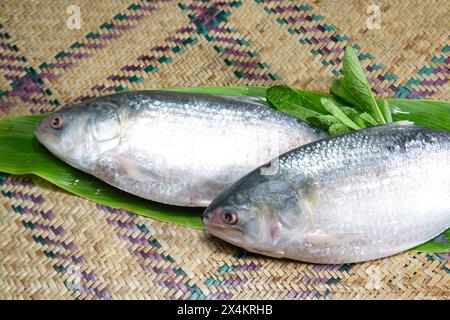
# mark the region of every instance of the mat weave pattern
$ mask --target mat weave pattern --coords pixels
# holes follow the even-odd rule
[[[272,85],[279,82],[306,89],[326,91],[341,72],[343,49],[348,43],[354,44],[376,95],[386,97],[449,99],[449,55],[450,1],[297,1],[243,0],[239,1],[137,0],[103,1],[77,0],[1,0],[0,5],[0,117],[53,111],[75,101],[120,91],[148,88],[200,86]],[[337,299],[354,298],[377,299],[448,299],[450,295],[450,255],[409,252],[367,263],[336,265],[315,265],[251,255],[207,235],[202,231],[171,225],[93,203],[71,195],[36,177],[0,174],[0,298],[37,299],[136,299],[151,298],[174,299]],[[80,7],[81,29],[69,29],[66,24],[70,4]],[[381,29],[369,29],[367,7],[378,4],[381,14]]]

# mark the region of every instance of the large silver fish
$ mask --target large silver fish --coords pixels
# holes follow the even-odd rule
[[[395,123],[362,130],[331,138],[327,138],[298,148],[280,156],[278,163],[278,172],[273,175],[261,174],[260,167],[242,178],[210,204],[202,216],[206,231],[247,250],[275,257],[284,257],[314,263],[344,263],[364,261],[388,256],[408,249],[430,240],[450,227],[450,132],[434,131],[403,123]]]
[[[127,192],[152,200],[164,203],[187,206],[207,206],[212,199],[238,179],[258,166],[286,151],[326,136],[324,132],[316,129],[303,122],[275,110],[254,99],[243,97],[157,91],[135,91],[96,98],[52,114],[38,125],[36,132],[37,139],[53,153],[67,163]]]

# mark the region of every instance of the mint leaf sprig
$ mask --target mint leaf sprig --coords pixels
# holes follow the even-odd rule
[[[331,88],[332,95],[328,98],[322,98],[319,104],[311,102],[304,94],[285,85],[279,85],[269,88],[266,93],[266,98],[270,105],[278,110],[292,115],[315,126],[328,131],[330,135],[336,135],[372,126],[385,124],[392,122],[392,117],[391,110],[387,101],[383,100],[379,106],[373,94],[357,57],[352,47],[348,46],[345,51],[343,63],[344,65],[343,69],[344,77],[333,81]]]

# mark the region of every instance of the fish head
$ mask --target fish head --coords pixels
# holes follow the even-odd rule
[[[286,249],[289,244],[289,238],[293,231],[292,226],[300,226],[299,231],[305,224],[303,220],[297,218],[302,216],[298,211],[298,201],[291,191],[291,185],[283,180],[271,179],[266,176],[260,175],[259,171],[255,171],[237,182],[227,190],[220,194],[205,210],[202,217],[205,230],[211,234],[249,251],[275,257],[283,257]]]
[[[114,103],[99,101],[94,99],[69,108],[63,109],[50,115],[39,122],[35,131],[35,135],[39,142],[55,155],[70,164],[81,169],[89,167],[93,163],[100,158],[103,153],[115,147],[119,142],[121,129],[117,107]]]

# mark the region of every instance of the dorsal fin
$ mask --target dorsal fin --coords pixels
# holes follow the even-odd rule
[[[239,102],[247,103],[256,105],[267,106],[264,102],[263,97],[246,96],[232,95],[216,95],[230,100],[231,100]]]
[[[385,125],[387,126],[400,126],[402,127],[415,126],[414,122],[407,120],[402,120],[400,121],[393,122],[391,123]]]

